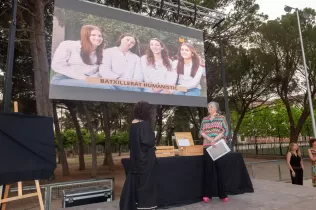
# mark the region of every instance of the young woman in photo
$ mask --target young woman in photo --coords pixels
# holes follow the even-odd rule
[[[187,92],[182,92],[176,91],[175,94],[179,95],[196,96],[200,96],[201,94],[201,88],[200,81],[202,76],[204,72],[204,68],[200,65],[200,58],[192,44],[188,43],[183,43],[180,47],[178,53],[177,58],[178,59],[173,62],[174,69],[175,68],[178,74],[178,80],[177,85],[187,88]]]
[[[141,70],[140,61],[140,57],[136,54],[139,54],[139,44],[135,36],[131,34],[122,34],[116,42],[116,46],[111,48],[105,49],[103,53],[103,61],[99,68],[99,72],[102,78],[120,80],[132,81],[139,82],[143,82],[143,74]],[[124,86],[114,86],[115,89],[120,90],[136,91],[140,91],[140,89],[136,87]]]
[[[102,62],[104,46],[105,45],[103,40],[102,33],[99,27],[91,25],[84,25],[81,29],[80,36],[81,40],[75,41],[67,40],[60,43],[54,54],[52,61],[52,70],[56,73],[51,80],[51,84],[57,85],[87,87],[112,89],[113,87],[108,85],[96,84],[90,84],[85,81],[87,77],[98,77],[98,71],[100,63]]]
[[[141,65],[144,76],[144,81],[150,83],[156,84],[160,84],[175,85],[177,78],[177,73],[174,71],[172,71],[172,62],[169,56],[168,50],[165,45],[162,41],[156,38],[152,38],[149,42],[149,45],[146,50],[146,54],[141,58]],[[162,93],[169,94],[172,92],[170,91],[157,88],[145,88],[143,92],[158,93]]]

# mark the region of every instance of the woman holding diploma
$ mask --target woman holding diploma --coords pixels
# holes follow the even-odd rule
[[[216,142],[222,139],[226,139],[228,135],[228,126],[225,117],[219,114],[219,104],[216,102],[210,102],[208,105],[208,109],[209,115],[203,118],[201,125],[200,132],[201,135],[204,139],[203,143],[204,149],[204,162],[205,166],[204,167],[207,174],[212,174],[212,169],[211,165],[213,161],[210,156],[206,150],[207,147],[211,146],[215,146]],[[215,166],[217,174],[217,185],[219,198],[226,202],[228,201],[227,194],[225,193],[224,184],[221,173],[218,160],[215,161]],[[204,202],[209,202],[212,196],[211,192],[212,186],[212,177],[205,177],[205,190],[203,198]]]
[[[151,107],[147,102],[140,101],[136,104],[134,110],[134,119],[131,125],[129,133],[129,144],[131,165],[130,170],[126,178],[120,200],[120,210],[125,210],[148,209],[152,210],[157,208],[156,174],[156,166],[155,143],[155,134],[150,125]]]

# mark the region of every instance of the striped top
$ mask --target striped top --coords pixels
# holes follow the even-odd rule
[[[222,115],[217,114],[217,115],[211,120],[209,116],[203,118],[200,129],[200,133],[203,133],[210,137],[214,138],[220,134],[222,134],[225,136],[222,138],[226,139],[229,133],[228,128],[228,126],[225,117]]]
[[[129,51],[124,54],[118,47],[114,47],[106,49],[105,49],[103,53],[103,61],[99,68],[99,72],[101,76],[101,77],[109,79],[130,80],[134,80],[140,82],[144,81],[143,80],[143,74],[141,68],[140,62],[140,58],[135,54]]]
[[[60,43],[54,54],[51,66],[54,72],[61,74],[74,79],[83,80],[88,76],[93,76],[97,74],[99,66],[97,63],[97,57],[95,51],[90,54],[90,59],[93,64],[89,65],[84,63],[81,57],[81,41],[74,41],[68,40]]]

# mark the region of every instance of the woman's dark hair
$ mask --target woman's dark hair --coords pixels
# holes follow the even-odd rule
[[[150,38],[149,44],[146,50],[147,60],[147,64],[152,66],[155,67],[155,60],[154,55],[151,49],[150,48],[150,43],[153,39],[154,40],[160,43],[160,44],[163,49],[161,53],[163,61],[163,65],[169,70],[167,71],[171,71],[172,66],[171,65],[169,58],[169,52],[164,43],[160,40],[156,38],[152,38],[151,40]]]
[[[92,63],[90,57],[91,52],[93,51],[93,47],[90,40],[91,32],[94,30],[98,30],[102,35],[102,32],[100,28],[96,26],[92,25],[83,25],[80,32],[81,36],[81,52],[80,54],[82,59],[84,63],[88,65],[92,65]],[[96,49],[97,63],[97,64],[101,64],[103,57],[103,53],[102,55],[105,45],[105,43],[103,39],[102,42]]]
[[[134,117],[135,119],[149,121],[151,116],[151,111],[152,107],[149,103],[144,101],[139,101],[141,102],[136,103],[134,109]]]
[[[119,47],[121,45],[121,41],[123,38],[127,36],[132,37],[135,39],[135,45],[130,49],[130,53],[131,52],[139,56],[140,54],[139,46],[139,42],[135,35],[128,33],[124,33],[126,34],[123,34],[118,38],[116,42],[116,46]]]
[[[182,43],[178,50],[177,58],[178,60],[177,68],[177,72],[179,75],[184,74],[184,59],[181,55],[181,50],[182,46],[184,46],[188,47],[192,54],[192,65],[190,77],[194,78],[200,66],[200,58],[196,51],[196,50],[192,44],[188,43]]]
[[[316,138],[311,138],[309,141],[310,146],[311,148],[313,144],[316,140]]]

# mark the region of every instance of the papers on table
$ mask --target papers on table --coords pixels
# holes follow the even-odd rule
[[[178,142],[179,146],[190,146],[190,142],[189,139],[178,139]]]
[[[206,149],[206,150],[213,160],[214,161],[218,159],[226,154],[230,152],[230,148],[227,145],[224,139],[221,140],[219,140],[216,144],[215,142],[215,147],[211,146]]]

